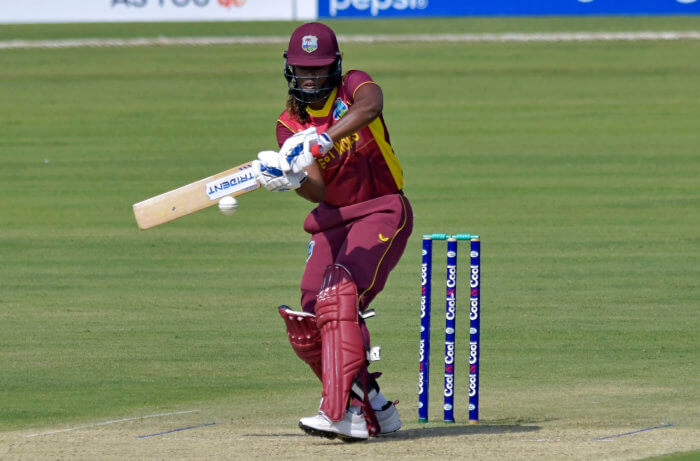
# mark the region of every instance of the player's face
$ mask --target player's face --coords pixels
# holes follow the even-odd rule
[[[315,90],[323,88],[327,81],[330,70],[330,66],[316,67],[295,66],[294,71],[299,88],[303,90]]]

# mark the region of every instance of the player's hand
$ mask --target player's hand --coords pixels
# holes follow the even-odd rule
[[[285,191],[299,188],[307,176],[306,172],[302,171],[298,173],[284,173],[280,168],[280,157],[278,153],[274,151],[263,151],[258,154],[258,159],[253,161],[252,166],[254,177],[262,186],[271,191]]]
[[[312,152],[312,148],[319,144],[319,137],[314,126],[303,131],[296,133],[285,141],[280,150],[280,168],[286,172],[298,173],[303,171],[314,162],[314,157]]]
[[[333,149],[334,145],[333,141],[328,134],[322,133],[318,138],[318,145],[312,146],[311,151],[315,157],[319,157],[324,155],[328,152]]]

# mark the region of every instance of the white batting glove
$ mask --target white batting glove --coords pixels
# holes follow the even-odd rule
[[[285,141],[281,148],[279,153],[282,158],[280,162],[280,168],[286,172],[298,173],[303,171],[314,162],[314,157],[312,153],[312,147],[319,144],[319,137],[314,126],[303,131],[296,133]]]
[[[261,151],[257,154],[257,158],[263,168],[262,167],[262,171],[266,171],[268,175],[279,176],[283,173],[282,164],[283,159],[278,152],[270,150],[264,150],[266,151]]]
[[[318,156],[324,155],[328,152],[333,149],[334,145],[333,141],[328,134],[322,133],[318,138],[318,143],[316,148],[312,147],[312,153],[318,152]]]
[[[306,178],[307,175],[305,171],[297,173],[285,173],[279,168],[280,158],[279,154],[274,151],[261,151],[258,155],[258,159],[253,161],[252,166],[254,177],[262,186],[271,191],[284,191],[293,190],[299,188]]]

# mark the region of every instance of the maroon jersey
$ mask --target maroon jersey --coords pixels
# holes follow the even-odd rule
[[[325,203],[335,207],[347,206],[401,191],[403,186],[403,175],[401,167],[390,143],[390,138],[382,114],[367,126],[351,136],[336,141],[333,149],[323,157],[316,160],[322,172],[325,185]],[[319,134],[325,132],[344,115],[354,102],[354,96],[357,89],[364,85],[377,85],[366,72],[359,71],[349,71],[344,77],[342,82],[329,96],[324,107],[319,110],[306,109],[310,116],[310,122],[302,124],[286,111],[282,113],[277,122],[276,135],[280,146],[294,133],[301,131],[312,126],[316,127]]]

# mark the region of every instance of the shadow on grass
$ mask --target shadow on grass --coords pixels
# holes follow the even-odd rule
[[[372,439],[374,443],[440,437],[449,437],[465,435],[473,435],[517,433],[523,433],[536,432],[542,429],[538,426],[524,426],[516,424],[493,424],[483,423],[478,425],[459,425],[431,426],[407,429],[403,429],[395,433],[382,436]]]
[[[377,443],[396,442],[406,440],[412,440],[428,438],[461,436],[462,435],[491,435],[511,433],[525,433],[536,432],[542,429],[538,426],[525,426],[517,424],[482,423],[478,425],[461,425],[429,426],[406,429],[402,429],[394,433],[369,439],[368,443]],[[246,437],[310,437],[302,432],[297,433],[283,433],[275,434],[271,433],[259,434],[245,434]]]

